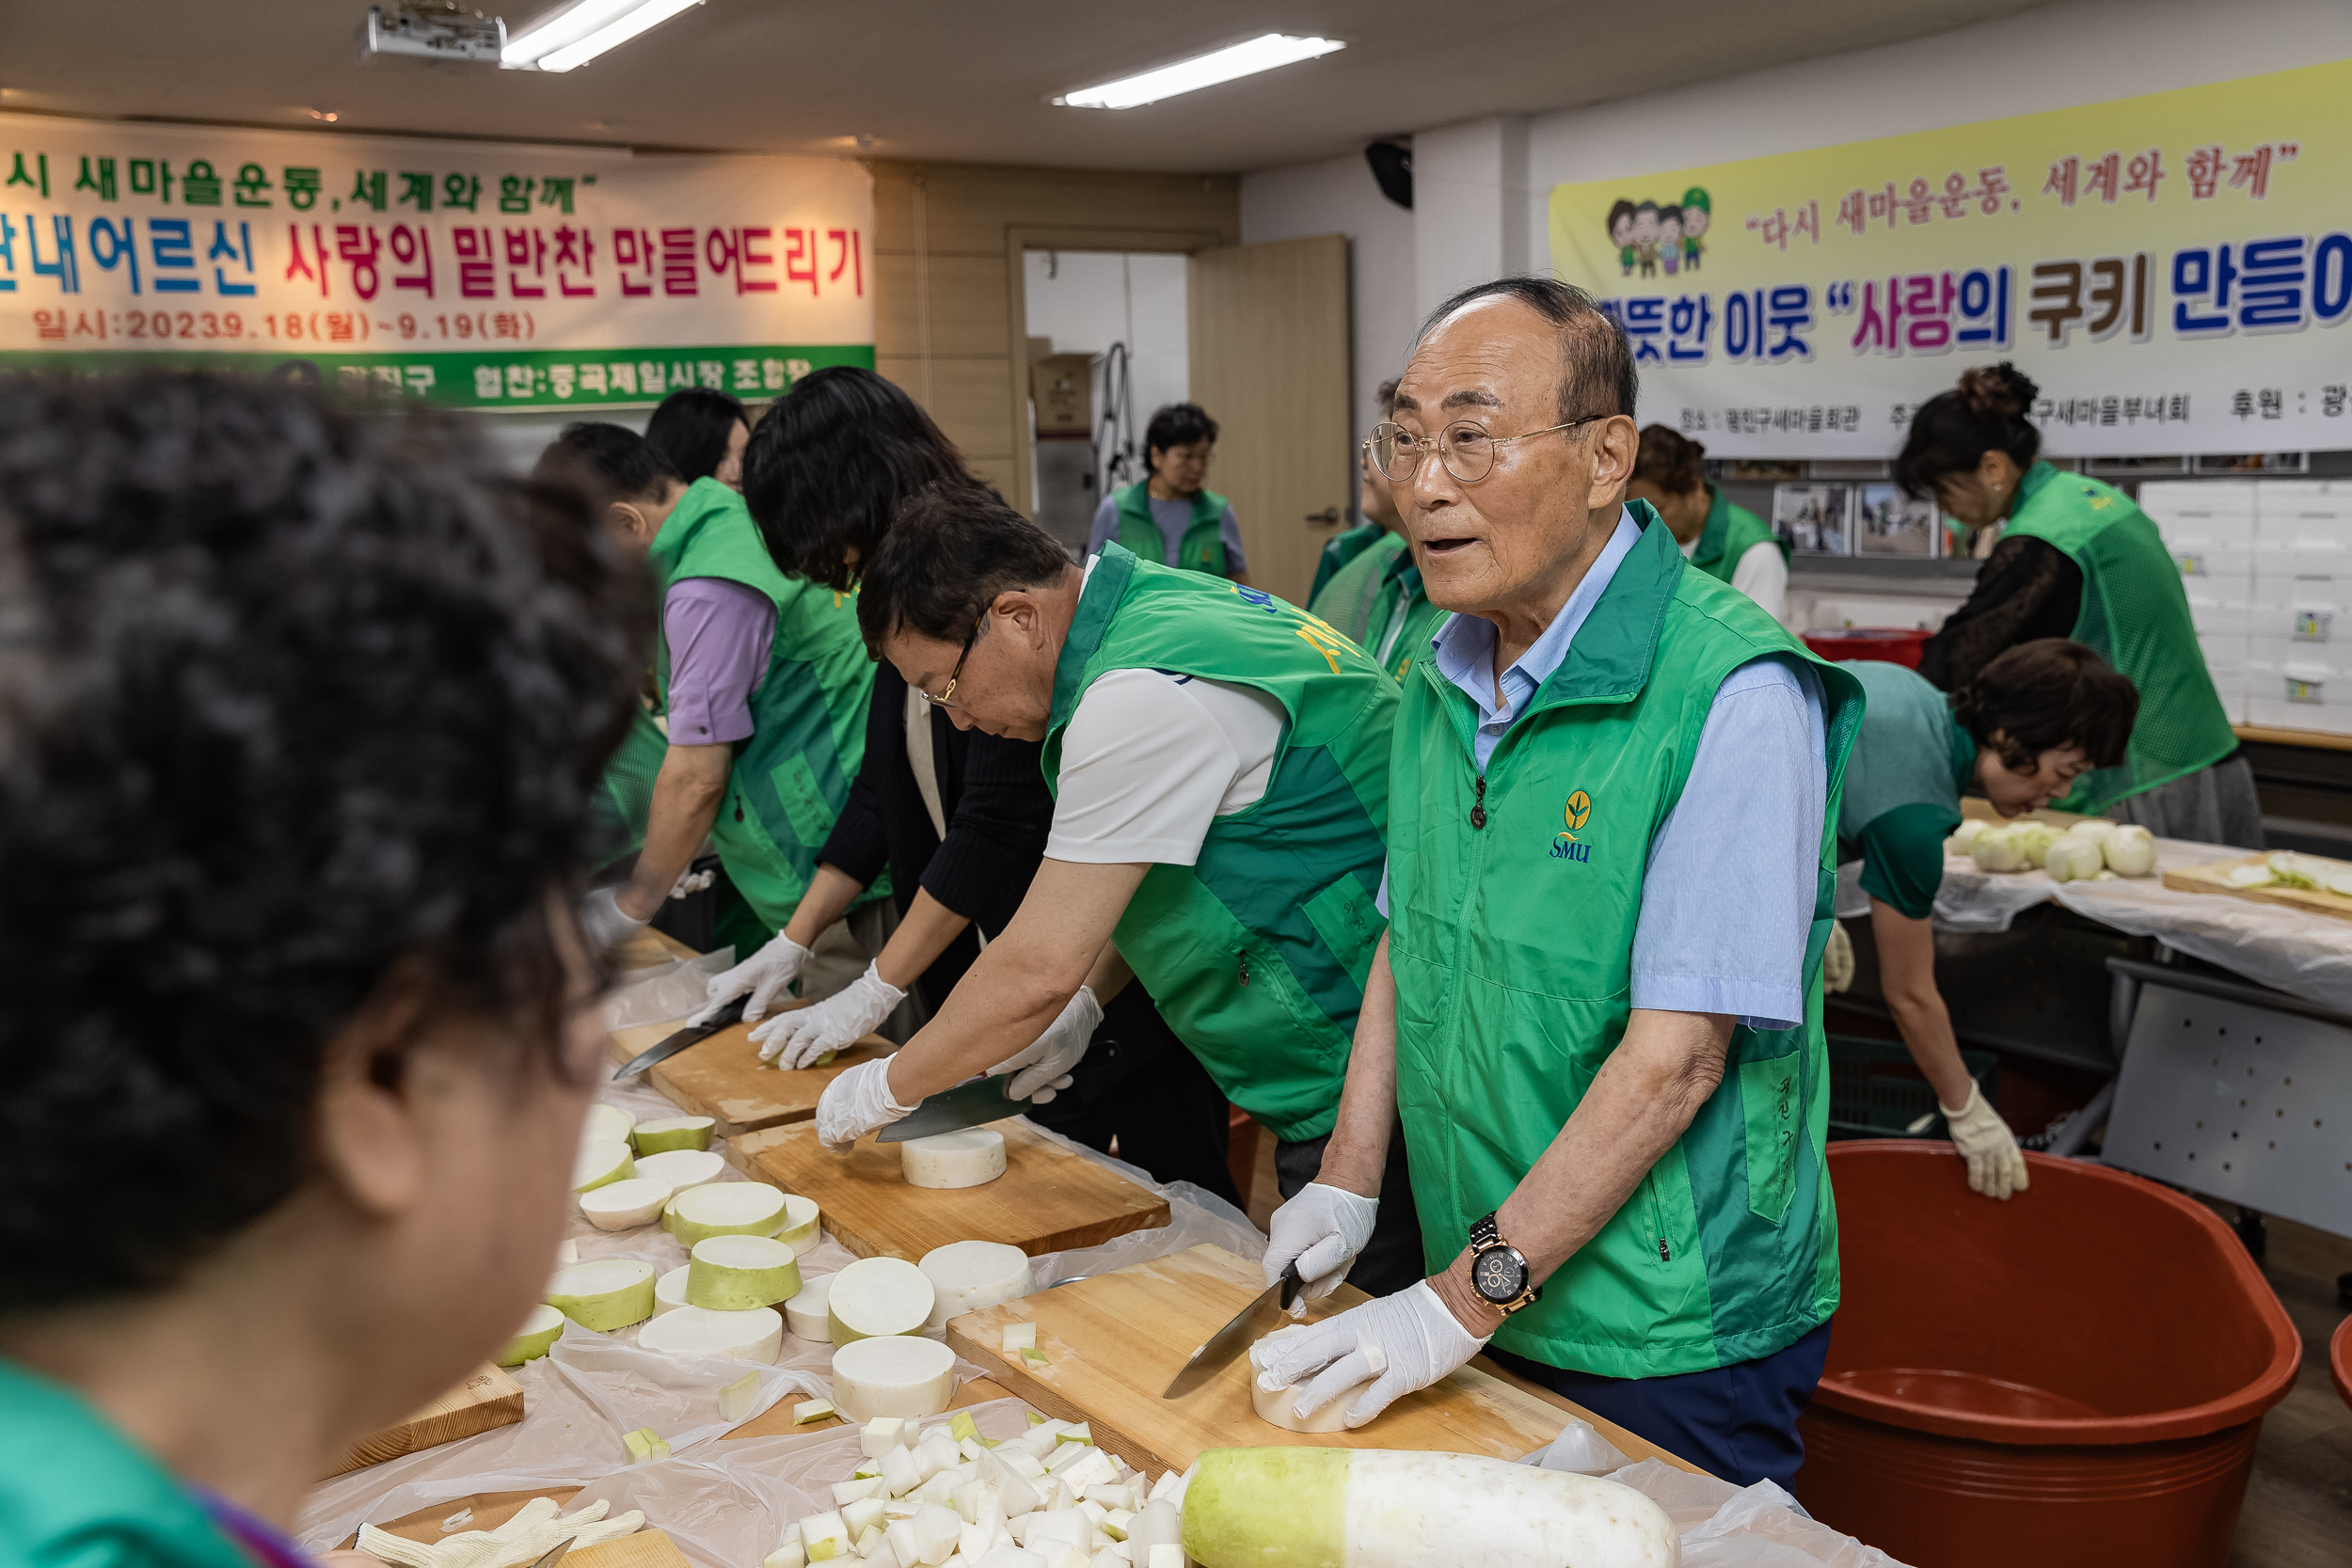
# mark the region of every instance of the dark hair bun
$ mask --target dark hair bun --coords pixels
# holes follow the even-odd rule
[[[2020,418],[2032,406],[2040,391],[2037,384],[2006,360],[1995,367],[1975,367],[1961,373],[1958,390],[1971,414],[1980,420],[1994,420]]]

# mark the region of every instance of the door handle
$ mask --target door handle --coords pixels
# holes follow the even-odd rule
[[[1335,505],[1327,507],[1322,512],[1307,514],[1304,520],[1327,526],[1336,526],[1342,519],[1343,515],[1341,509]]]

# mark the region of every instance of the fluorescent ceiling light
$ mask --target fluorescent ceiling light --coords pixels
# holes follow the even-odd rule
[[[1313,37],[1303,38],[1268,34],[1213,53],[1071,93],[1053,102],[1067,106],[1117,109],[1137,106],[1337,51],[1346,46],[1342,41]]]
[[[500,61],[506,69],[532,69],[558,72],[569,71],[660,24],[703,0],[575,0],[574,4],[555,11],[509,37]]]

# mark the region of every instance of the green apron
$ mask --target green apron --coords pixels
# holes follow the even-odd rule
[[[1863,859],[1863,890],[1912,919],[1928,918],[1943,874],[1943,842],[1963,819],[1960,799],[1974,770],[1977,750],[1973,737],[1953,719],[1947,695],[1913,670],[1884,660],[1852,660],[1838,664],[1859,683],[1867,704],[1848,766],[1836,819],[1840,859]]]
[[[1203,489],[1193,498],[1193,515],[1180,540],[1176,560],[1169,565],[1223,578],[1231,578],[1221,529],[1221,518],[1229,503],[1222,495]],[[1156,563],[1166,561],[1166,540],[1152,516],[1146,481],[1127,487],[1117,494],[1118,543],[1143,560]]]
[[[1727,584],[1731,581],[1739,562],[1754,546],[1763,543],[1776,544],[1786,562],[1790,557],[1791,545],[1756,514],[1729,502],[1717,488],[1710,486],[1711,504],[1708,518],[1690,560],[1691,564]]]
[[[1508,1319],[1493,1342],[1549,1366],[1622,1378],[1673,1375],[1750,1360],[1782,1350],[1828,1318],[1839,1299],[1835,1211],[1823,1153],[1830,1097],[1817,968],[1833,922],[1835,816],[1846,760],[1864,705],[1852,676],[1818,659],[1746,597],[1686,565],[1673,536],[1645,502],[1629,508],[1644,533],[1607,586],[1567,653],[1495,749],[1483,779],[1473,760],[1478,712],[1426,659],[1405,685],[1391,781],[1391,959],[1396,982],[1398,1098],[1429,1269],[1447,1266],[1477,1219],[1500,1206],[1549,1146],[1624,1034],[1629,1018],[1630,957],[1652,841],[1678,800],[1717,688],[1737,667],[1766,655],[1812,664],[1824,690],[1829,819],[1822,824],[1814,917],[1805,954],[1806,1022],[1787,1031],[1733,1028],[1723,1083],[1613,1218],[1547,1282],[1543,1299]]]
[[[1386,532],[1324,580],[1319,580],[1309,601],[1310,611],[1360,645],[1369,647],[1375,620],[1374,610],[1392,563],[1407,552],[1403,538]]]
[[[1308,601],[1311,608],[1332,578],[1338,571],[1385,539],[1396,536],[1379,523],[1367,522],[1340,533],[1327,542],[1319,554]]]
[[[1215,818],[1195,865],[1154,864],[1118,923],[1115,941],[1172,1030],[1200,1059],[1225,1096],[1286,1141],[1310,1140],[1331,1131],[1369,967],[1385,925],[1375,905],[1385,854],[1389,753],[1397,690],[1360,650],[1298,609],[1260,591],[1159,565],[1113,545],[1093,565],[1058,661],[1042,769],[1057,797],[1064,734],[1086,689],[1109,671],[1140,667],[1257,689],[1279,702],[1290,718],[1264,797],[1242,812]]]
[[[2071,638],[2092,648],[2135,684],[2140,702],[2123,764],[2084,774],[2058,809],[2096,815],[2114,803],[2221,761],[2238,743],[2212,681],[2193,626],[2178,568],[2152,521],[2130,499],[2107,483],[2036,463],[2022,479],[2017,505],[2001,537],[2036,537],[2067,555],[2083,574],[2080,608]]]
[[[688,577],[732,580],[758,592],[776,607],[776,623],[768,667],[750,700],[754,735],[736,744],[727,789],[711,832],[728,878],[764,925],[781,929],[803,895],[861,760],[874,669],[859,630],[853,596],[779,571],[739,495],[712,479],[691,484],[666,519],[648,553],[660,591]],[[657,684],[666,705],[671,672],[666,642],[658,649]],[[866,891],[860,902],[888,895],[886,877]]]
[[[1402,682],[1414,660],[1428,652],[1430,640],[1452,613],[1433,605],[1425,595],[1421,573],[1407,552],[1389,563],[1371,617],[1372,627],[1363,642],[1392,677]]]
[[[71,1565],[74,1568],[254,1568],[253,1560],[215,1524],[183,1485],[75,1392],[0,1358],[0,1560],[10,1563]]]

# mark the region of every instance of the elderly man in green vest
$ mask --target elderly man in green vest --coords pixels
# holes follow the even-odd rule
[[[1817,969],[1833,914],[1835,802],[1863,701],[1850,674],[1816,659],[1749,599],[1689,565],[1654,509],[1621,501],[1637,451],[1634,367],[1623,335],[1581,292],[1549,279],[1513,278],[1466,291],[1434,315],[1401,380],[1394,421],[1375,434],[1433,602],[1453,610],[1404,682],[1391,769],[1387,936],[1373,966],[1338,1123],[1316,1180],[1276,1213],[1265,1264],[1329,1289],[1392,1196],[1380,1183],[1386,1144],[1401,1112],[1429,1277],[1252,1352],[1263,1388],[1294,1389],[1302,1415],[1339,1402],[1352,1427],[1482,1351],[1731,1481],[1789,1482],[1803,1456],[1794,1423],[1820,1378],[1838,1289],[1834,1211],[1823,1154],[1828,1088]]]
[[[660,453],[634,433],[611,423],[568,425],[542,467],[579,476],[604,493],[608,526],[646,553],[663,598],[655,675],[667,723],[666,741],[643,722],[616,767],[654,770],[649,800],[643,808],[643,845],[628,880],[593,892],[583,906],[583,927],[595,941],[616,944],[655,914],[707,840],[714,843],[729,879],[769,935],[785,926],[805,889],[862,755],[873,670],[858,634],[853,599],[778,570],[739,493],[712,478],[683,483]],[[838,927],[819,953],[836,985],[850,983],[888,933],[878,927],[855,937]],[[888,907],[868,895],[869,922]]]
[[[1092,520],[1087,554],[1095,556],[1113,541],[1142,559],[1246,583],[1249,579],[1237,521],[1229,499],[1204,485],[1218,430],[1217,422],[1196,404],[1167,404],[1154,412],[1146,431],[1147,479],[1104,497]]]
[[[1080,571],[1046,532],[988,493],[930,491],[905,506],[862,577],[859,614],[868,642],[960,727],[1043,743],[1042,767],[1057,800],[1044,859],[1016,915],[959,983],[935,1018],[895,1056],[852,1068],[829,1088],[816,1113],[819,1138],[836,1147],[907,1115],[920,1101],[982,1070],[1031,1067],[1066,1071],[1084,1051],[1106,998],[1132,972],[1229,1100],[1276,1132],[1281,1190],[1297,1191],[1318,1166],[1338,1109],[1349,1046],[1383,922],[1377,911],[1396,688],[1361,651],[1312,616],[1253,588],[1141,559],[1114,542]],[[1394,1286],[1420,1276],[1420,1244],[1408,1201],[1395,1204],[1369,1243],[1363,1272]],[[1405,1169],[1383,1149],[1382,1179],[1404,1182]]]

